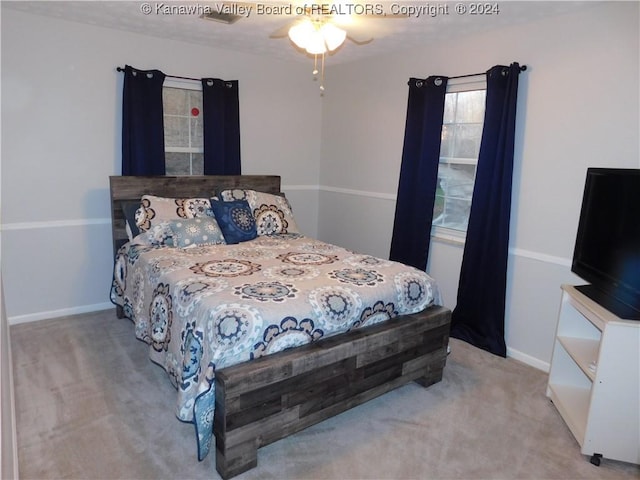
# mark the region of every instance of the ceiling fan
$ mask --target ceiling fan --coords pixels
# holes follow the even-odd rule
[[[299,50],[314,56],[314,80],[321,73],[320,91],[324,92],[324,67],[325,55],[336,51],[348,39],[357,45],[363,45],[369,43],[374,39],[371,26],[367,24],[367,19],[407,18],[405,14],[385,12],[383,4],[334,2],[336,3],[316,3],[306,4],[299,6],[289,5],[289,13],[295,12],[296,17],[272,33],[269,37],[274,39],[288,37]],[[321,61],[321,72],[318,71],[318,55]]]
[[[319,54],[334,51],[347,39],[358,45],[367,44],[373,40],[372,30],[366,22],[370,19],[407,18],[404,14],[386,12],[382,4],[346,3],[317,3],[307,4],[297,7],[290,4],[289,12],[295,11],[296,17],[271,34],[269,38],[282,38],[288,36],[300,48],[311,54]],[[325,33],[321,36],[304,43],[304,35],[312,35],[313,31]]]
[[[370,20],[408,18],[406,13],[387,11],[383,3],[373,3],[338,1],[321,3],[296,1],[287,3],[275,2],[222,2],[227,10],[250,9],[259,14],[279,15],[290,18],[284,25],[270,34],[268,38],[277,39],[288,37],[298,50],[314,57],[314,80],[321,74],[320,91],[324,92],[324,67],[325,55],[333,53],[342,46],[347,39],[357,45],[363,45],[373,41],[376,28]],[[210,19],[232,23],[227,19],[208,17]],[[224,12],[218,7],[218,17]],[[319,73],[318,66],[319,59],[321,64]]]

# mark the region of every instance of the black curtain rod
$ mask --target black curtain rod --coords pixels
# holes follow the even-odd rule
[[[173,78],[192,81],[201,82],[202,79],[193,78],[189,77],[179,76],[165,74],[165,77]],[[126,70],[123,68],[118,66],[117,69],[118,72],[123,72]]]
[[[456,76],[448,77],[449,80],[454,79],[466,78],[469,77],[485,75],[487,72],[482,72],[480,73],[468,74]],[[200,82],[202,80],[196,78],[180,76],[171,75],[165,74],[166,77],[194,81]],[[527,66],[525,65],[520,66],[520,71],[527,71]],[[118,66],[117,69],[118,72],[124,72],[124,68]]]
[[[487,72],[483,72],[479,73],[469,74],[456,76],[448,77],[449,80],[454,79],[465,78],[469,77],[485,75],[486,73]],[[522,65],[521,67],[520,65],[520,71],[524,71],[528,69],[526,65]]]

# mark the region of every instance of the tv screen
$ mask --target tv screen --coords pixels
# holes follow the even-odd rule
[[[578,287],[578,289],[620,318],[640,320],[640,169],[588,168],[572,264],[572,271],[591,284]]]

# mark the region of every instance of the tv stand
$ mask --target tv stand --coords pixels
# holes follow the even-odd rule
[[[636,320],[640,320],[640,311],[625,303],[624,303],[613,296],[602,290],[597,288],[590,284],[585,285],[575,286],[576,289],[600,305],[607,310],[611,312],[621,319]]]
[[[547,395],[552,401],[581,447],[581,453],[590,456],[591,463],[598,466],[603,458],[640,464],[640,364],[637,359],[640,352],[640,322],[621,319],[584,294],[574,286],[563,285],[561,303],[547,389]]]

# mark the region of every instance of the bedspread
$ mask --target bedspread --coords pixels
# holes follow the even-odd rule
[[[233,245],[216,245],[179,248],[136,243],[136,239],[122,247],[116,256],[111,296],[112,302],[124,308],[125,316],[134,321],[136,337],[149,344],[150,359],[165,369],[178,392],[176,415],[180,420],[194,423],[196,427],[199,460],[208,454],[213,433],[214,381],[216,370],[353,329],[373,324],[402,314],[415,313],[441,301],[436,282],[424,272],[398,263],[358,253],[297,234],[258,237],[253,240]]]

